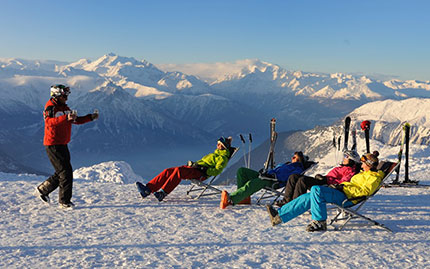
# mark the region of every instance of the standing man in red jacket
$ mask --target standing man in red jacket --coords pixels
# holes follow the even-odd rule
[[[50,203],[49,194],[59,186],[59,203],[61,208],[73,208],[74,204],[71,202],[73,181],[73,172],[70,160],[70,153],[67,145],[70,141],[72,124],[83,124],[98,118],[98,112],[81,117],[72,112],[66,103],[68,96],[70,93],[70,88],[64,85],[59,84],[51,86],[51,99],[45,104],[44,117],[45,124],[44,135],[44,145],[49,159],[55,170],[55,173],[37,187],[39,197],[45,202]]]

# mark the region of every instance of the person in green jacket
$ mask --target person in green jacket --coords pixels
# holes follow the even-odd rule
[[[153,193],[160,202],[179,185],[182,179],[197,179],[203,181],[209,176],[215,176],[221,173],[226,166],[234,148],[231,147],[232,137],[225,138],[224,136],[217,140],[217,149],[212,153],[205,156],[197,162],[193,162],[189,161],[187,165],[176,167],[168,168],[164,170],[145,185],[136,181],[136,185],[143,199],[152,193]]]

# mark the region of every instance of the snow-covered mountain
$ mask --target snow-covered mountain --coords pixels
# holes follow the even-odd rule
[[[354,118],[358,121],[367,120],[374,122],[372,129],[372,137],[375,139],[387,144],[395,145],[399,143],[401,139],[401,134],[402,126],[407,122],[411,124],[411,135],[410,137],[411,143],[417,144],[430,145],[430,99],[411,98],[400,101],[387,100],[374,102],[366,104],[356,109],[350,113],[350,116]]]
[[[199,65],[210,80],[203,80],[200,72],[196,72],[193,65],[188,66],[187,72],[172,69],[164,71],[151,63],[113,54],[107,54],[95,60],[82,59],[72,63],[64,63],[56,61],[35,61],[16,59],[0,59],[0,150],[27,166],[35,165],[34,160],[38,160],[36,170],[50,170],[42,145],[43,130],[42,109],[49,97],[49,85],[60,83],[70,85],[72,89],[68,104],[81,115],[91,113],[96,107],[101,112],[99,121],[74,128],[72,141],[70,145],[73,150],[74,161],[77,166],[112,160],[120,153],[143,176],[151,176],[153,172],[167,164],[158,158],[167,150],[176,151],[170,155],[177,156],[166,165],[175,165],[183,160],[201,157],[202,153],[211,151],[216,138],[222,135],[236,136],[240,133],[253,133],[256,145],[266,139],[268,121],[274,117],[279,120],[279,132],[298,129],[305,130],[321,125],[330,125],[358,107],[370,101],[387,99],[400,100],[410,97],[429,97],[430,82],[388,80],[380,81],[367,77],[344,74],[319,74],[285,70],[277,65],[258,60],[245,60],[234,63],[218,63],[214,65]],[[144,157],[146,165],[140,165]]]
[[[363,120],[367,120],[371,121],[370,131],[371,145],[371,150],[380,150],[385,147],[395,147],[399,145],[403,134],[403,126],[407,121],[411,126],[410,143],[420,146],[425,153],[430,144],[430,113],[430,99],[412,98],[398,101],[390,100],[372,102],[359,107],[347,115],[351,117],[351,136],[352,130],[356,130],[357,136],[357,149],[360,154],[364,153],[366,149],[365,146],[364,133],[360,128],[360,124]],[[328,162],[333,161],[330,165],[334,166],[341,160],[343,143],[343,118],[331,125],[325,126],[318,126],[312,129],[304,131],[296,131],[279,133],[275,149],[275,160],[278,164],[289,160],[295,151],[302,151],[309,156],[311,160],[327,158]],[[269,148],[269,140],[266,141],[254,149],[251,153],[251,168],[257,170],[262,168],[266,159]],[[239,167],[244,166],[244,162],[241,156],[235,158],[232,162],[230,167],[219,177],[218,182],[234,183],[235,173]],[[333,139],[337,141],[341,136],[341,146],[333,147]],[[380,156],[383,158],[395,158],[397,153],[394,150],[390,156]],[[236,155],[243,155],[243,152]]]
[[[430,81],[418,81],[412,80],[406,81],[402,81],[394,79],[386,81],[371,79],[370,76],[345,74],[341,73],[326,74],[297,71],[289,71],[277,65],[255,59],[251,60],[247,59],[230,63],[198,64],[194,64],[176,65],[172,64],[158,65],[162,70],[177,70],[185,73],[194,75],[208,81],[217,91],[230,92],[236,92],[239,88],[242,92],[261,94],[269,92],[273,94],[281,93],[307,96],[312,98],[333,99],[367,100],[380,99],[403,97],[429,97]],[[230,91],[231,87],[237,89],[236,91]]]

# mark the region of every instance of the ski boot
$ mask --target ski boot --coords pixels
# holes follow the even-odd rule
[[[139,182],[136,182],[136,185],[139,192],[142,197],[143,198],[144,198],[151,194],[152,192],[147,186]]]
[[[162,188],[160,191],[156,192],[154,192],[154,195],[158,200],[160,203],[167,195],[167,194]]]
[[[43,202],[48,203],[50,203],[50,199],[48,195],[43,194],[37,186],[36,189],[35,195],[40,198]]]
[[[73,209],[75,206],[75,204],[71,202],[67,202],[65,203],[61,203],[59,204],[59,208],[64,209]]]
[[[327,229],[327,225],[325,220],[320,221],[314,220],[306,227],[306,229],[308,232],[321,231],[326,231]]]
[[[275,209],[270,205],[266,205],[267,213],[268,211],[271,220],[272,226],[275,226],[281,223],[282,223],[282,221],[279,215],[277,210]]]
[[[229,195],[227,191],[223,190],[221,195],[220,206],[221,209],[225,209],[228,205],[232,205],[232,203],[230,199]]]

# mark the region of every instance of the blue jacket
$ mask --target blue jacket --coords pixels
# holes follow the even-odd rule
[[[303,165],[299,162],[295,162],[293,163],[287,163],[281,164],[275,167],[275,168],[268,171],[267,174],[272,175],[270,174],[275,174],[277,179],[282,182],[284,186],[285,185],[290,175],[295,174],[301,174],[304,170],[304,169]]]

